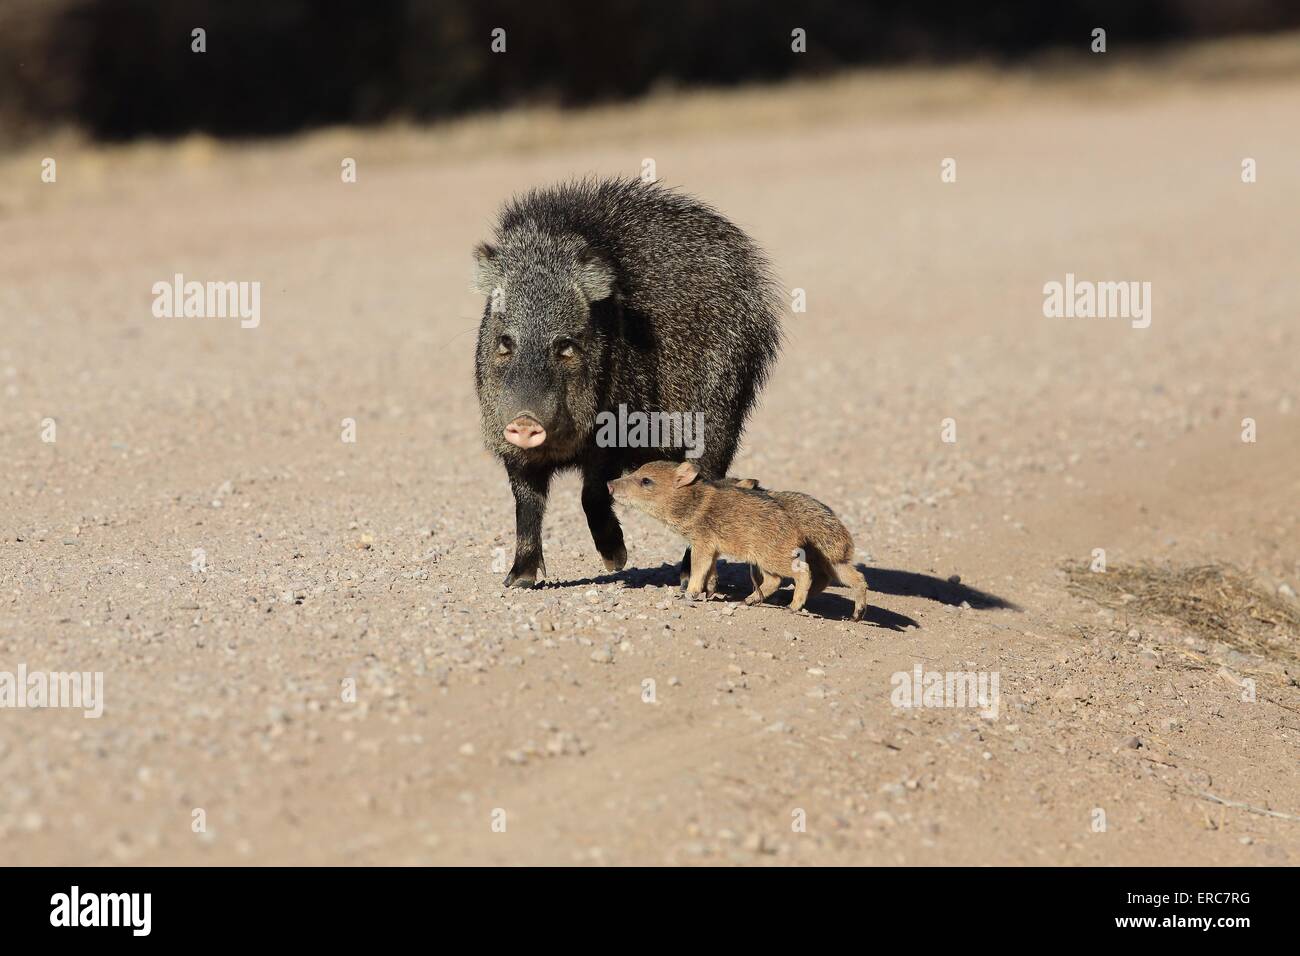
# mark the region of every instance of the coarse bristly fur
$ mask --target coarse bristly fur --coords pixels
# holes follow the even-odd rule
[[[598,413],[619,409],[704,414],[704,449],[696,462],[706,479],[725,476],[746,421],[780,347],[779,297],[765,258],[745,233],[702,202],[667,188],[637,180],[589,179],[531,191],[509,202],[500,214],[494,237],[476,248],[476,288],[487,297],[478,337],[475,374],[485,444],[503,461],[516,499],[516,554],[506,584],[531,585],[545,572],[540,535],[549,482],[556,469],[577,468],[583,471],[582,502],[594,540],[608,570],[622,568],[626,561],[622,532],[610,504],[606,483],[649,460],[684,458],[685,448],[600,448],[596,442]]]
[[[632,506],[667,525],[690,541],[692,558],[688,594],[709,596],[708,582],[718,557],[724,555],[756,565],[761,576],[745,603],[756,604],[773,595],[784,578],[792,578],[796,585],[790,609],[800,611],[810,597],[837,579],[853,588],[853,620],[862,618],[868,590],[864,576],[851,564],[852,538],[827,506],[802,493],[784,493],[785,500],[736,480],[704,481],[692,462],[661,461],[645,464],[633,473],[609,484],[615,502]],[[818,561],[824,563],[820,585],[815,587],[813,569]]]

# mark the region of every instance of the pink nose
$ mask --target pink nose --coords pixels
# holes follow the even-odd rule
[[[614,491],[614,483],[611,481],[607,483],[607,489],[612,495]]]
[[[534,419],[526,416],[520,416],[505,427],[504,436],[507,441],[521,448],[527,449],[539,446],[546,440],[546,432],[544,427]]]

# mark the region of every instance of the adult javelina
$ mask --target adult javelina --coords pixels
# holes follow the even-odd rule
[[[488,297],[478,335],[475,377],[486,444],[504,463],[516,502],[516,553],[505,585],[532,586],[545,572],[540,534],[550,480],[557,469],[578,468],[583,474],[582,503],[596,546],[608,570],[622,569],[627,559],[621,528],[613,512],[606,483],[650,460],[684,458],[682,447],[600,447],[598,414],[625,405],[628,411],[704,413],[703,451],[696,462],[704,478],[725,476],[758,391],[779,348],[778,297],[763,256],[743,232],[706,205],[674,191],[635,180],[591,180],[531,191],[505,205],[493,241],[476,247],[476,289]]]

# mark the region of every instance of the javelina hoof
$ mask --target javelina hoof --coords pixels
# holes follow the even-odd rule
[[[531,588],[535,586],[539,578],[544,578],[546,573],[544,563],[540,563],[537,567],[529,569],[512,568],[503,583],[507,587]]]
[[[606,570],[612,572],[620,571],[626,566],[627,558],[626,548],[621,544],[612,554],[608,555],[602,554],[603,563]]]

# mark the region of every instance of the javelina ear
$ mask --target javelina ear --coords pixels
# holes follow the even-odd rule
[[[491,296],[495,289],[503,287],[504,277],[498,257],[496,248],[483,241],[474,248],[475,268],[474,290],[484,295]]]
[[[683,462],[674,470],[674,487],[682,487],[690,484],[695,481],[699,474],[699,469],[693,462]]]
[[[587,247],[580,252],[576,260],[574,275],[577,285],[589,302],[594,303],[604,300],[613,294],[616,277],[613,267],[603,253],[591,247]]]
[[[739,479],[735,480],[735,487],[743,489],[758,489],[759,485],[759,480],[751,478],[747,478],[745,479]]]

